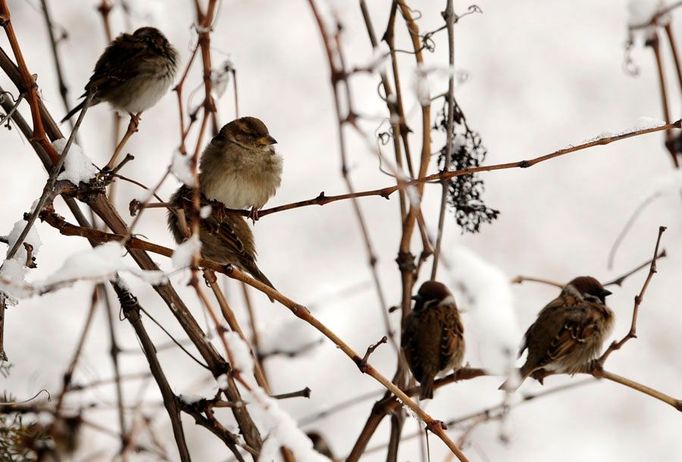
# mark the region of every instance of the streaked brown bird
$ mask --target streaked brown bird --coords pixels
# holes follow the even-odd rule
[[[544,307],[540,312],[535,322],[530,326],[525,334],[519,357],[527,348],[528,354],[525,364],[519,369],[520,380],[512,386],[512,379],[506,381],[500,388],[510,391],[516,390],[529,375],[542,382],[546,372],[573,374],[580,371],[592,360],[600,354],[604,341],[609,335],[613,326],[614,316],[612,311],[605,303],[605,298],[612,293],[603,287],[597,279],[589,276],[581,276],[570,281],[562,290],[559,296]]]
[[[271,287],[275,288],[265,275],[261,272],[256,263],[256,251],[253,235],[245,219],[238,214],[219,208],[213,208],[208,217],[200,219],[199,230],[199,237],[202,245],[201,252],[204,257],[220,264],[230,264],[249,273],[256,279]],[[171,198],[171,203],[174,210],[170,210],[168,214],[168,225],[176,241],[180,243],[187,239],[191,224],[189,217],[193,217],[193,189],[183,184]],[[203,197],[202,204],[209,203]]]
[[[275,193],[281,182],[282,168],[282,158],[272,146],[277,142],[270,134],[265,124],[256,117],[242,117],[225,125],[206,147],[200,161],[200,178],[201,190],[207,198],[221,202],[229,209],[251,209],[251,219],[258,219],[258,211]]]
[[[463,327],[455,301],[454,297],[444,284],[434,281],[426,281],[420,288],[414,297],[415,303],[414,308],[406,318],[401,339],[401,345],[408,364],[416,380],[420,383],[421,389],[420,399],[431,399],[433,395],[433,383],[436,376],[443,371],[460,369],[466,348],[463,336]]]
[[[115,108],[132,114],[137,114],[155,105],[168,91],[174,79],[177,69],[178,53],[158,29],[151,27],[143,27],[136,30],[133,34],[123,33],[111,42],[97,61],[93,73],[85,87],[85,92],[82,97],[92,95],[90,107],[104,101],[108,102]],[[85,100],[70,111],[61,122],[70,118],[84,107]]]

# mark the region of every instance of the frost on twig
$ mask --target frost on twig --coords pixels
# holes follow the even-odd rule
[[[70,148],[69,153],[64,162],[64,169],[57,178],[57,180],[67,180],[77,186],[80,182],[86,183],[97,175],[98,170],[87,155],[86,156],[78,144],[72,143]],[[57,151],[61,154],[67,142],[66,138],[61,138],[54,141],[53,145]]]

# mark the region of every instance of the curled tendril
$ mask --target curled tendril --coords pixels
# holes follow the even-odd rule
[[[377,138],[379,142],[382,146],[385,146],[389,143],[393,136],[391,132],[389,131],[384,131],[377,134]]]
[[[388,119],[384,119],[375,130],[375,134],[378,143],[382,146],[386,146],[390,141],[393,137],[393,130],[391,125]],[[388,128],[384,129],[383,127],[388,125]]]
[[[428,51],[433,53],[435,51],[436,47],[435,41],[432,38],[432,34],[425,34],[422,38],[422,48]]]

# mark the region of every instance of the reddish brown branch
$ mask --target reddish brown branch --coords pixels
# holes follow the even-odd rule
[[[16,59],[21,80],[30,106],[33,124],[33,132],[32,139],[39,143],[54,163],[59,157],[56,151],[47,138],[41,115],[40,106],[40,99],[38,91],[38,86],[29,70],[20,47],[18,40],[11,21],[10,11],[6,0],[0,0],[0,24],[5,30],[9,42]]]
[[[638,295],[635,296],[631,324],[630,328],[626,335],[618,341],[612,343],[597,361],[598,367],[603,367],[608,357],[615,351],[620,349],[625,343],[631,339],[636,338],[636,331],[639,309],[650,282],[657,270],[656,262],[659,257],[659,247],[662,235],[665,231],[666,227],[660,225],[652,259],[649,268],[649,272]]]

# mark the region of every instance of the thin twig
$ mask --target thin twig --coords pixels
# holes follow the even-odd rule
[[[99,298],[103,301],[102,306],[106,312],[107,326],[109,335],[110,345],[109,353],[113,368],[114,376],[114,381],[120,433],[122,437],[121,442],[121,454],[128,445],[124,409],[124,402],[119,361],[119,355],[120,351],[116,335],[114,321],[114,316],[112,312],[113,306],[109,303],[105,303],[108,295],[104,284],[98,284],[96,290],[99,290]]]
[[[112,284],[119,299],[124,316],[129,321],[136,333],[147,360],[150,366],[150,370],[158,386],[162,396],[164,404],[168,413],[170,420],[181,461],[185,462],[189,462],[191,459],[188,448],[186,443],[176,396],[173,392],[167,380],[156,355],[153,343],[149,337],[142,323],[140,315],[139,304],[136,298],[131,294],[127,288],[118,281],[114,281]]]
[[[635,296],[631,324],[630,328],[627,334],[622,338],[619,341],[613,342],[597,361],[597,364],[602,368],[610,354],[619,349],[628,341],[633,338],[636,338],[636,328],[639,309],[650,282],[657,270],[656,262],[659,257],[659,247],[662,235],[665,231],[666,227],[660,225],[659,229],[652,260],[650,261],[649,272],[638,295]]]
[[[637,272],[651,264],[655,260],[667,257],[666,249],[662,249],[654,258],[647,261],[641,264],[635,268],[620,276],[610,281],[603,284],[605,286],[613,285],[622,286],[623,282],[628,278]]]
[[[76,123],[63,149],[59,158],[53,168],[44,187],[41,195],[35,207],[31,212],[26,224],[16,241],[7,254],[7,259],[11,259],[16,253],[28,234],[35,221],[49,197],[53,192],[56,182],[66,159],[70,151],[70,147],[83,120],[88,107],[92,99],[92,94],[89,94],[86,98],[83,109],[80,113]]]
[[[454,95],[455,87],[454,89],[455,76],[451,71],[448,81],[447,104],[447,122],[446,143],[444,165],[443,171],[447,172],[450,168],[450,166],[454,152]],[[447,205],[447,200],[450,183],[443,179],[442,184],[441,199],[436,244],[433,256],[433,261],[430,280],[435,280],[437,274],[445,221],[445,213]],[[453,0],[447,0],[446,7],[442,14],[447,26],[449,61],[449,69],[454,69],[455,48],[454,39],[454,24],[457,17],[454,10]]]
[[[71,106],[68,99],[68,87],[65,80],[58,51],[58,43],[62,40],[55,37],[55,30],[47,0],[40,0],[41,4],[41,8],[50,40],[50,46],[58,81],[59,91],[65,111],[68,111]],[[72,131],[74,127],[74,123],[72,118],[68,118]]]

